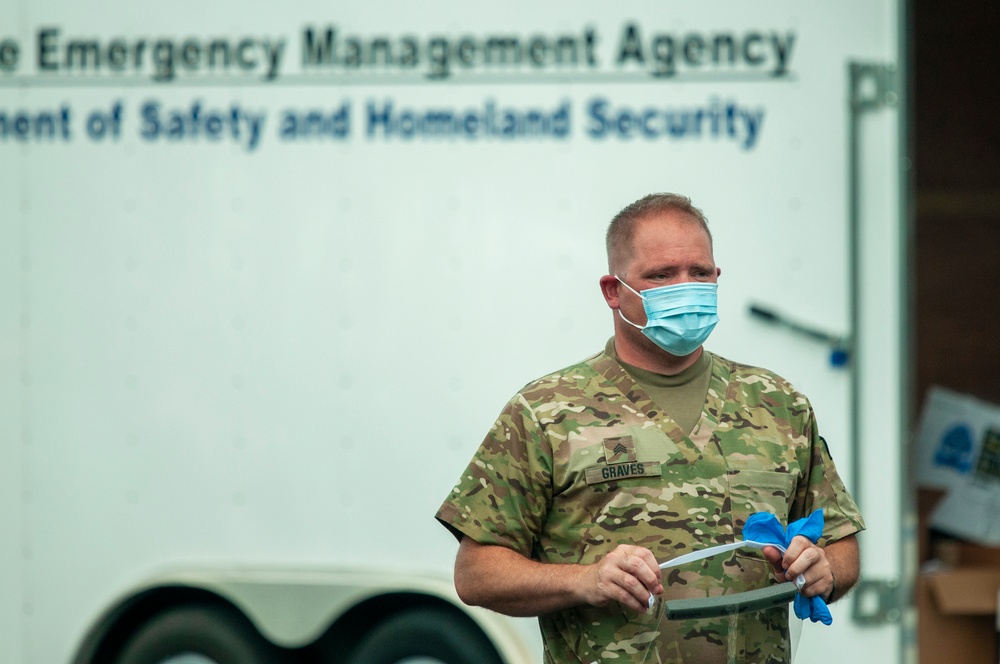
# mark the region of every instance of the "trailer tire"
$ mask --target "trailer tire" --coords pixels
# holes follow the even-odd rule
[[[165,664],[174,659],[181,663],[185,660],[217,664],[273,664],[281,661],[281,651],[261,636],[246,617],[234,609],[220,605],[198,604],[174,607],[156,614],[140,626],[125,643],[114,664]],[[180,658],[182,655],[199,655],[195,657]]]
[[[504,664],[493,645],[481,630],[468,618],[453,610],[433,607],[408,610],[388,618],[373,628],[362,640],[349,659],[347,664],[400,664],[411,661],[429,664]]]

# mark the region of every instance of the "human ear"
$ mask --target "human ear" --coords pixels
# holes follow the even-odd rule
[[[602,293],[606,302],[611,309],[619,309],[619,289],[620,283],[616,277],[612,275],[603,275],[600,280],[600,285]]]

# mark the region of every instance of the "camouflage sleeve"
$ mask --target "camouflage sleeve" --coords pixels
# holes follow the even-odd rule
[[[523,396],[517,395],[505,407],[458,482],[437,513],[436,518],[460,539],[463,534],[481,543],[503,545],[529,558],[548,513],[552,495],[552,450],[535,414]]]
[[[865,525],[857,505],[845,487],[838,473],[825,440],[819,434],[816,420],[811,406],[807,403],[807,420],[805,434],[810,443],[807,470],[797,490],[792,520],[807,516],[817,509],[823,508],[825,524],[824,532],[819,544],[823,546],[865,529]]]

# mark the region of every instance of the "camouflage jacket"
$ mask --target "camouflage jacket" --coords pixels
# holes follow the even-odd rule
[[[502,545],[542,562],[592,564],[623,543],[645,546],[660,562],[709,545],[741,539],[744,520],[754,512],[769,511],[785,524],[823,507],[826,526],[820,546],[864,529],[857,507],[846,491],[817,428],[810,402],[776,374],[713,356],[708,396],[700,421],[687,437],[615,360],[603,353],[529,384],[508,403],[436,517],[451,530],[482,543]],[[614,603],[602,608],[582,606],[539,617],[547,662],[788,662],[787,608],[750,613],[736,618],[669,621],[637,615]],[[664,599],[713,596],[760,588],[774,581],[760,551],[743,549],[663,572]]]

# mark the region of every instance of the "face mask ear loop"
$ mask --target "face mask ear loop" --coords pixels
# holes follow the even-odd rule
[[[619,308],[618,313],[621,319],[630,325],[640,330],[644,329],[644,327],[637,324],[629,320],[622,314]]]
[[[634,289],[621,279],[618,275],[614,275],[617,280],[623,285],[635,294],[641,299],[644,300],[644,298],[641,293],[640,293]]]
[[[627,319],[622,313],[620,307],[617,311],[621,319],[627,323],[640,330],[644,329],[644,327],[633,322]],[[638,297],[644,301],[643,296],[638,292],[621,279],[618,275],[614,275],[617,280],[623,285],[638,296]]]

